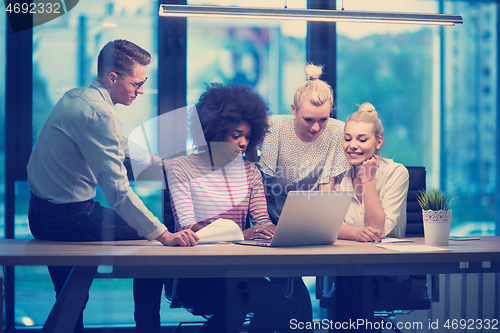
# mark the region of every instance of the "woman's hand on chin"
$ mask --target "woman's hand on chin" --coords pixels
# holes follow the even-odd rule
[[[371,179],[375,177],[380,164],[380,157],[376,155],[373,155],[372,157],[366,160],[361,164],[357,167],[357,176],[361,179],[362,183]]]

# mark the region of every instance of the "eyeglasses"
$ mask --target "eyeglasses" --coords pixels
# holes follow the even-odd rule
[[[132,81],[127,77],[119,72],[113,72],[121,76],[129,81],[132,85],[138,89],[142,87],[145,83],[147,80],[147,76],[144,81],[137,83],[136,83]]]

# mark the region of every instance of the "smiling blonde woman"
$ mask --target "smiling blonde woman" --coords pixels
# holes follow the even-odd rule
[[[406,201],[409,183],[409,175],[407,169],[401,164],[389,159],[379,157],[377,153],[382,146],[384,130],[375,108],[369,103],[364,103],[359,107],[358,111],[351,115],[346,122],[344,133],[343,148],[346,158],[352,167],[351,171],[338,178],[339,184],[336,189],[356,191],[345,219],[345,223],[340,231],[339,238],[356,240],[364,242],[380,241],[383,237],[388,236],[400,238],[405,236],[406,226]]]
[[[384,141],[383,136],[384,130],[375,107],[369,103],[363,103],[356,112],[349,117],[345,125],[343,145],[344,153],[352,168],[337,179],[336,190],[344,190],[355,191],[338,238],[365,242],[379,242],[384,236],[404,237],[406,228],[406,201],[409,183],[409,175],[407,170],[403,165],[377,155]],[[363,318],[368,321],[375,322],[374,309],[378,310],[381,300],[396,295],[402,298],[407,297],[411,289],[413,277],[405,276],[338,276],[336,280],[331,305],[335,321],[341,322]],[[362,332],[380,332],[380,329],[367,329]]]

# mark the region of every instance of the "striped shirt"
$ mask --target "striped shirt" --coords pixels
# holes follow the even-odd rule
[[[267,211],[267,207],[260,172],[254,164],[243,160],[241,155],[225,166],[212,168],[212,165],[199,155],[192,155],[179,157],[173,160],[168,168],[167,174],[172,206],[176,224],[176,230],[190,229],[197,223],[206,226],[219,218],[230,219],[239,225],[241,229],[245,229],[247,216],[249,214],[253,224],[265,225],[271,223]]]

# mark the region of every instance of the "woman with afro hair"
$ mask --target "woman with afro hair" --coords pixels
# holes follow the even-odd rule
[[[170,163],[167,173],[173,211],[177,230],[191,229],[196,232],[219,218],[230,219],[237,223],[243,231],[245,238],[272,237],[274,226],[269,219],[260,172],[254,164],[244,160],[245,150],[253,148],[260,143],[267,132],[267,107],[260,96],[244,85],[211,83],[189,115],[189,126],[196,153],[188,156],[178,157]],[[247,214],[255,226],[246,229]]]
[[[197,231],[220,218],[232,220],[241,228],[245,239],[264,238],[272,238],[275,227],[268,216],[261,175],[257,167],[252,163],[244,159],[245,151],[254,147],[262,141],[268,130],[267,117],[267,107],[260,96],[244,85],[211,83],[202,95],[189,117],[190,130],[197,153],[176,158],[169,165],[167,175],[173,211],[177,230],[189,229]],[[198,332],[239,332],[248,313],[254,313],[247,332],[275,332],[278,327],[288,319],[282,292],[265,278],[186,278],[178,280],[176,291],[179,301],[187,305],[207,309],[212,315]],[[249,216],[252,226],[247,226],[247,216]]]

